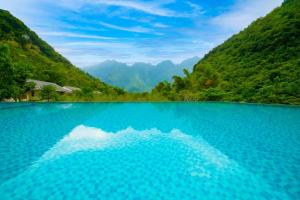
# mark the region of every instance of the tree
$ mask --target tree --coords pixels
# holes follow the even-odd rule
[[[166,82],[168,81],[162,81],[164,82],[160,82],[152,91],[152,93],[159,93],[163,95],[164,96],[165,96],[171,91],[171,87],[170,83]]]
[[[10,98],[14,90],[15,91],[16,90],[15,85],[13,74],[14,74],[13,66],[10,58],[10,54],[9,47],[6,45],[0,45],[0,99]]]
[[[224,93],[220,90],[216,88],[210,88],[206,90],[204,94],[204,100],[213,101],[215,101],[222,100],[222,99],[224,95]]]
[[[93,97],[93,90],[90,88],[85,87],[83,88],[82,89],[81,93],[83,97]]]
[[[0,45],[0,99],[11,98],[11,97],[15,99],[15,100],[19,100],[22,95],[27,91],[33,88],[30,86],[30,84],[26,83],[27,78],[30,77],[30,66],[25,65],[21,64],[12,64],[9,47],[6,45]]]
[[[48,86],[43,86],[41,91],[41,95],[42,99],[44,99],[48,100],[48,103],[51,99],[55,99],[57,96],[56,89],[55,87],[51,85],[46,85]]]
[[[178,76],[173,76],[173,81],[174,79],[173,86],[174,88],[176,92],[177,92],[185,88],[185,83],[184,79]]]
[[[34,83],[29,83],[25,81],[32,75],[30,72],[31,66],[18,63],[16,65],[15,63],[13,70],[14,70],[13,77],[17,90],[16,88],[13,98],[15,99],[19,99],[20,101],[21,96],[26,92],[32,90],[34,87]]]
[[[189,78],[190,76],[190,71],[189,73],[188,69],[183,69],[183,72],[186,78]]]

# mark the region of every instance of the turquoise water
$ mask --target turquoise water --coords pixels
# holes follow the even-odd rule
[[[78,200],[93,199],[166,199],[170,200],[185,199],[300,199],[300,107],[213,103],[67,103],[58,103],[56,104],[0,104],[0,199],[51,199],[55,200],[64,199]]]

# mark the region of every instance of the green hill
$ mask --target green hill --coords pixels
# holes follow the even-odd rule
[[[106,84],[75,67],[66,59],[58,53],[49,45],[41,39],[22,22],[13,16],[7,11],[0,9],[0,52],[3,66],[4,55],[9,54],[5,62],[11,62],[17,70],[21,68],[30,72],[30,78],[57,83],[61,85],[68,85],[86,89],[89,90],[95,90],[100,91],[105,94],[114,94],[123,93],[120,89],[112,87]],[[8,69],[4,65],[2,69]],[[8,76],[8,72],[2,72],[5,74]],[[3,83],[8,81],[2,80]]]
[[[233,36],[221,45],[215,48],[204,57],[199,63],[195,65],[192,74],[186,74],[185,78],[175,77],[172,84],[165,82],[158,84],[153,91],[154,94],[158,94],[172,100],[212,100],[235,101],[300,104],[300,0],[286,0],[281,7],[276,9],[266,16],[255,21],[248,28]]]

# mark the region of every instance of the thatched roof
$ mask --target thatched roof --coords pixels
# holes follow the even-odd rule
[[[71,92],[76,91],[81,91],[81,89],[77,87],[69,86],[65,86],[62,88],[64,88],[71,91]]]
[[[27,82],[31,82],[35,83],[35,87],[34,90],[41,90],[44,86],[48,86],[50,85],[56,88],[57,93],[58,92],[70,93],[73,92],[69,90],[62,87],[55,83],[47,82],[38,80],[34,80],[31,79],[27,80]]]

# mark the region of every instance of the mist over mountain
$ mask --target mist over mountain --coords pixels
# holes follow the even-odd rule
[[[142,92],[149,91],[158,83],[162,81],[170,81],[174,75],[183,75],[183,69],[187,69],[191,71],[193,67],[200,59],[199,57],[192,57],[194,58],[187,59],[178,64],[174,64],[172,61],[168,60],[163,61],[155,65],[148,63],[138,62],[131,65],[113,60],[108,60],[103,62],[96,65],[85,68],[86,71],[92,75],[99,78],[105,82],[109,84],[123,88],[131,92]]]

